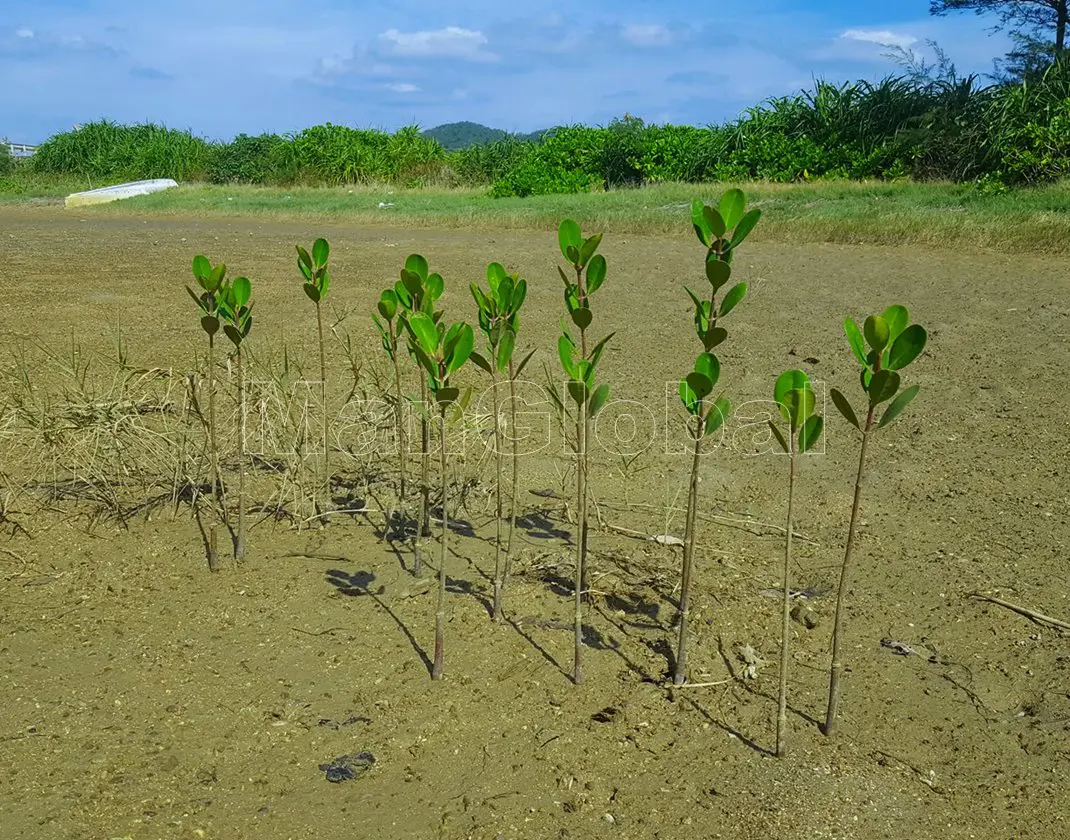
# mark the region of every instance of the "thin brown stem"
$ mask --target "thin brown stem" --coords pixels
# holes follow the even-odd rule
[[[695,542],[695,527],[701,454],[701,445],[705,428],[705,418],[701,413],[696,419],[696,433],[694,441],[693,458],[685,523],[685,529],[681,575],[681,592],[679,608],[679,630],[677,651],[673,683],[678,686],[686,682],[687,656],[687,640],[689,624],[689,605],[693,566],[693,558]]]
[[[209,442],[211,453],[212,483],[212,498],[217,514],[223,507],[225,503],[222,497],[216,431],[215,402],[215,368],[214,336],[210,334],[209,339],[208,366],[208,388],[209,418],[208,422]],[[216,525],[214,521],[210,527],[208,554],[208,564],[211,571],[217,571],[219,567],[216,549]]]
[[[789,470],[788,503],[786,530],[786,543],[783,570],[783,590],[782,629],[776,745],[776,756],[784,756],[787,748],[787,704],[791,600],[790,577],[792,558],[793,530],[793,500],[796,465],[795,430],[791,429],[789,433]]]
[[[326,494],[326,505],[329,506],[331,489],[330,458],[328,443],[328,421],[326,356],[321,304],[317,303],[316,308],[319,344],[320,370],[321,408],[322,413],[321,426],[322,468],[321,486]]]
[[[404,511],[404,503],[407,496],[406,489],[407,476],[406,471],[406,443],[400,367],[397,356],[398,349],[396,335],[393,339],[393,352],[391,353],[394,371],[395,409],[395,422],[396,438],[399,454],[399,469],[400,475],[399,498]]]
[[[422,540],[430,535],[429,487],[430,475],[430,435],[428,409],[428,390],[425,376],[421,369],[421,462],[422,466],[421,487],[421,503],[417,533],[414,539],[414,574],[419,577],[422,573]]]
[[[577,430],[577,471],[578,537],[576,541],[576,565],[574,583],[574,663],[573,677],[575,685],[581,685],[584,681],[582,666],[583,629],[582,624],[582,608],[585,579],[585,540],[583,536],[586,526],[586,516],[587,510],[586,465],[585,461],[587,429],[586,412],[586,401],[582,401],[578,407]]]
[[[246,476],[244,439],[246,426],[245,382],[242,350],[239,344],[236,350],[236,367],[238,383],[239,410],[238,450],[239,472],[238,503],[238,516],[237,533],[234,546],[234,560],[241,561],[245,558],[246,544],[245,488]]]
[[[511,359],[509,365],[510,387],[510,424],[512,439],[512,474],[510,512],[508,532],[504,563],[502,587],[503,591],[507,589],[511,570],[513,536],[516,524],[517,514],[519,447],[516,429],[516,416],[515,367]]]
[[[442,503],[442,517],[438,582],[438,594],[436,614],[436,636],[432,678],[437,680],[442,678],[444,665],[444,626],[446,583],[446,570],[448,523],[448,483],[446,445],[446,415],[443,409],[440,420],[440,456]]]
[[[499,623],[503,620],[502,607],[503,581],[503,552],[502,529],[503,508],[502,489],[502,440],[499,413],[499,404],[497,390],[497,379],[494,369],[496,353],[492,353],[492,381],[491,385],[494,429],[496,516],[495,565],[493,583],[493,605],[492,612],[494,621]]]
[[[840,680],[843,668],[841,655],[843,606],[848,583],[850,566],[854,544],[864,478],[864,470],[867,446],[873,424],[875,406],[870,405],[862,435],[862,440],[846,549],[840,575],[832,637],[832,659],[826,721],[822,732],[828,736],[835,734],[838,726],[838,713],[840,697]]]

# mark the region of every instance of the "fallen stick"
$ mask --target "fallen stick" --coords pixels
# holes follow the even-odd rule
[[[989,602],[1005,608],[1020,614],[1032,620],[1065,630],[1070,631],[1070,623],[1054,618],[1045,615],[1035,611],[1006,601],[998,598],[974,593],[968,597]]]

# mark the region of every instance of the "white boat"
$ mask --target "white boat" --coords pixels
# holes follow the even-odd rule
[[[110,202],[135,196],[146,195],[179,186],[174,179],[154,179],[125,183],[72,194],[65,199],[65,207],[77,207]]]

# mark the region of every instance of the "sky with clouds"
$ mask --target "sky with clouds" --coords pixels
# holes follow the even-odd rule
[[[938,41],[962,71],[985,73],[1007,48],[1007,38],[988,32],[993,21],[967,14],[938,19],[928,16],[929,0],[750,0],[744,3],[697,3],[680,0],[530,0],[517,6],[500,0],[394,0],[389,4],[323,0],[4,0],[0,20],[0,137],[31,144],[74,125],[103,117],[122,122],[160,122],[222,140],[238,133],[285,132],[324,122],[390,129],[415,123],[425,127],[465,119],[522,132],[573,122],[602,124],[627,112],[650,121],[704,125],[729,119],[754,102],[812,84],[814,77],[837,81],[880,77],[896,71],[883,43],[926,52],[926,39]]]

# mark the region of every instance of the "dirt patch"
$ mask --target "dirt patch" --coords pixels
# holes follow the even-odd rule
[[[689,460],[665,451],[665,385],[690,366],[694,353],[683,282],[701,283],[701,251],[685,242],[630,236],[605,241],[611,271],[597,304],[596,331],[618,330],[603,363],[619,404],[601,429],[608,446],[634,428],[656,442],[633,461],[602,450],[592,471],[597,504],[586,686],[571,686],[568,617],[572,527],[564,501],[571,484],[560,443],[523,459],[519,572],[507,602],[511,622],[496,628],[486,614],[493,555],[489,464],[476,447],[459,464],[457,480],[467,488],[452,541],[445,681],[432,684],[426,668],[435,626],[433,596],[410,575],[407,548],[386,539],[372,496],[390,483],[389,461],[355,460],[340,472],[360,490],[362,510],[301,531],[267,512],[254,517],[247,563],[210,576],[188,506],[159,506],[118,519],[100,515],[108,500],[26,494],[7,512],[0,549],[0,820],[5,838],[319,837],[357,832],[373,837],[634,838],[1055,838],[1070,832],[1070,683],[1066,637],[969,594],[983,590],[1067,620],[1067,431],[1070,401],[1059,386],[1070,340],[1065,260],[897,248],[754,245],[736,263],[752,293],[734,316],[721,379],[741,413],[704,466],[691,680],[717,685],[667,690],[679,556],[643,536],[681,531]],[[253,278],[258,304],[253,347],[314,363],[312,312],[300,289],[293,245],[324,234],[334,245],[334,303],[371,376],[376,342],[368,313],[409,252],[422,252],[447,279],[446,308],[452,317],[473,315],[467,285],[494,259],[521,270],[531,287],[522,343],[550,363],[561,305],[552,234],[423,232],[245,220],[207,221],[105,216],[43,208],[0,208],[0,326],[14,378],[24,359],[39,391],[63,395],[59,364],[31,344],[38,339],[61,360],[69,347],[95,358],[92,376],[105,376],[117,330],[132,367],[191,370],[202,339],[185,292],[192,255],[202,252]],[[840,324],[897,301],[930,329],[930,347],[908,373],[923,389],[910,414],[876,440],[849,609],[848,666],[841,735],[826,740],[816,728],[824,710],[832,597],[816,594],[795,630],[790,756],[773,760],[776,665],[744,679],[743,646],[775,663],[779,604],[762,591],[776,585],[784,512],[784,460],[753,454],[762,443],[740,418],[759,415],[777,373],[793,365],[853,394],[855,372]],[[798,586],[833,587],[846,531],[857,442],[829,405],[827,446],[803,464],[798,490]],[[329,781],[332,761],[363,754],[351,779]],[[331,370],[348,383],[341,345],[334,344]],[[266,497],[273,480],[265,471],[252,486]]]

